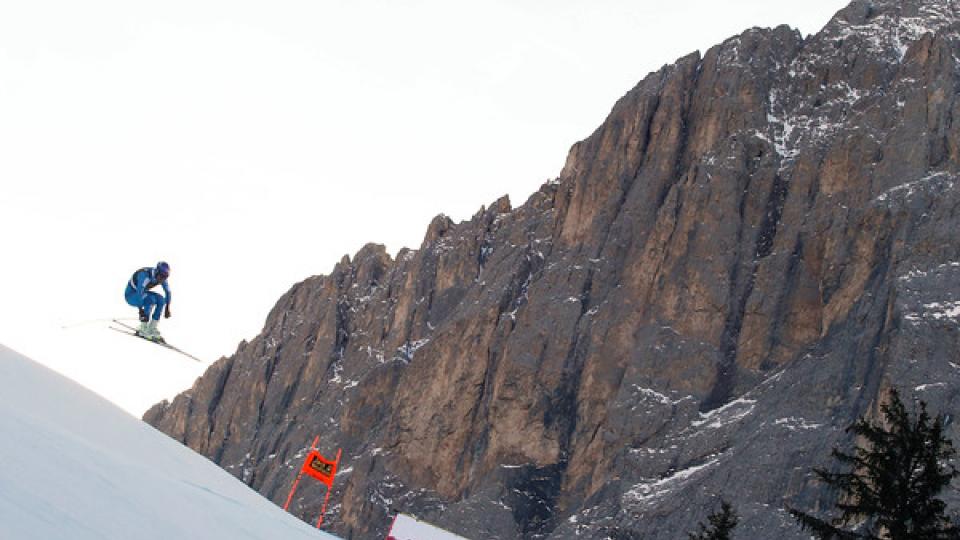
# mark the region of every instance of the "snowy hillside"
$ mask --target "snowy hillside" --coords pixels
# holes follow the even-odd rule
[[[18,540],[171,539],[334,539],[281,510],[215,465],[84,388],[0,344],[0,540]]]

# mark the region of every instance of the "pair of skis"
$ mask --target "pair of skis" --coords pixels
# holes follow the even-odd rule
[[[202,363],[202,360],[178,348],[167,343],[161,339],[152,339],[141,334],[136,328],[116,319],[110,321],[114,324],[109,326],[110,329],[130,336],[135,337],[171,350],[199,363]]]

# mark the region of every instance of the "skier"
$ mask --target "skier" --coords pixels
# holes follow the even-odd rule
[[[161,315],[161,309],[165,318],[171,317],[170,308],[171,293],[167,281],[170,271],[170,267],[168,263],[161,261],[154,268],[148,267],[142,268],[134,272],[126,287],[125,294],[126,303],[139,309],[139,319],[141,323],[137,333],[148,340],[163,342],[163,339],[158,330],[157,325]],[[164,292],[164,296],[148,290],[161,285]]]

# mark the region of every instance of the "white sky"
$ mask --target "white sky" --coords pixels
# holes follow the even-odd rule
[[[136,315],[122,300],[123,285],[135,269],[164,260],[172,265],[173,317],[159,326],[169,341],[209,361],[233,353],[240,340],[255,337],[278,297],[307,276],[328,273],[340,258],[370,242],[384,243],[393,255],[403,246],[417,248],[432,216],[443,212],[460,222],[505,193],[517,207],[544,181],[558,175],[570,146],[598,127],[616,100],[650,72],[694,50],[703,50],[749,27],[789,24],[807,34],[816,32],[847,2],[835,0],[672,1],[572,0],[271,1],[201,0],[157,2],[32,0],[0,3],[0,341],[80,382],[138,416],[152,404],[189,387],[205,368],[154,346],[109,331],[100,319]]]

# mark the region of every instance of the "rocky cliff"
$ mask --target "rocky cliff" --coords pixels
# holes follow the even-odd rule
[[[807,40],[791,28],[753,29],[652,73],[618,101],[602,126],[572,148],[563,171],[517,208],[501,199],[460,224],[437,216],[418,250],[402,250],[393,260],[380,245],[368,245],[325,275],[299,282],[276,304],[261,334],[212,366],[190,390],[147,411],[145,420],[213,460],[280,505],[315,433],[327,453],[345,452],[326,523],[346,538],[381,538],[394,512],[404,510],[474,539],[605,537],[617,529],[650,538],[682,538],[725,496],[742,516],[737,538],[805,538],[782,507],[817,508],[831,502],[809,470],[828,461],[830,447],[852,443],[844,429],[856,416],[874,413],[887,388],[894,386],[944,412],[960,409],[960,99],[960,2],[952,0],[855,1]],[[304,485],[292,511],[313,520],[324,491]]]

